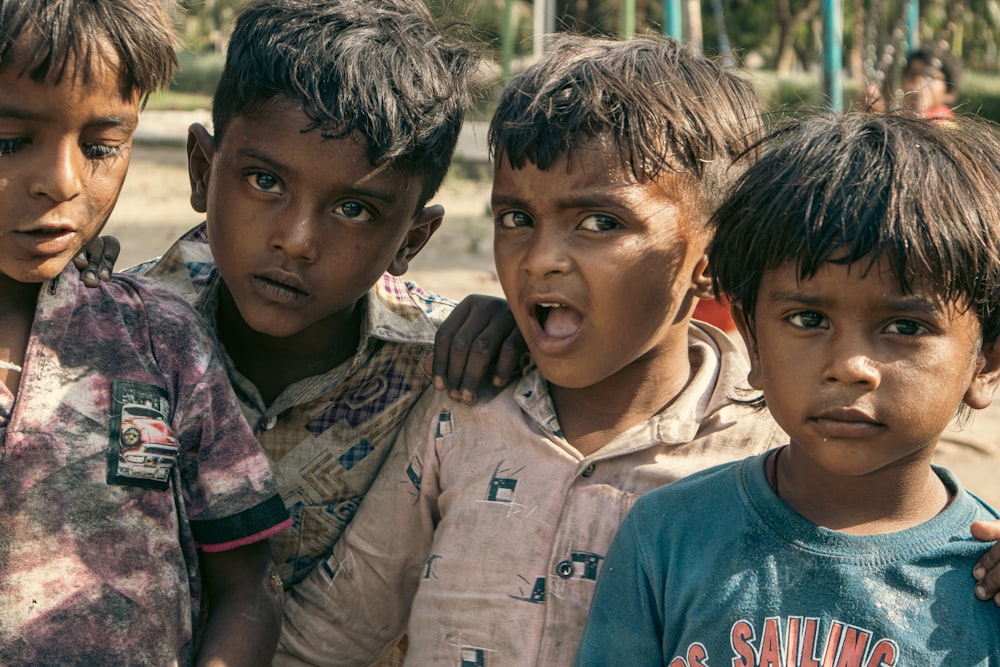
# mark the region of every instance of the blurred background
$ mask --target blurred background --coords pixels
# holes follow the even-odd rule
[[[496,92],[505,80],[543,53],[546,35],[565,30],[619,37],[655,32],[668,34],[728,60],[754,80],[765,106],[772,112],[793,113],[805,107],[853,105],[867,81],[876,83],[892,93],[898,91],[906,54],[916,46],[931,45],[951,51],[965,67],[958,102],[960,112],[975,113],[1000,122],[1000,83],[996,76],[1000,62],[1000,2],[994,0],[447,0],[425,0],[442,24],[461,23],[463,34],[480,45],[483,57],[482,77],[485,88]],[[233,17],[246,0],[181,0],[176,16],[183,42],[182,67],[171,90],[151,103],[154,108],[195,108],[206,104],[220,70]],[[489,119],[493,95],[485,94],[475,115],[481,119]]]

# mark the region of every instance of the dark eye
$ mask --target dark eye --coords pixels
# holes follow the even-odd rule
[[[898,334],[906,336],[914,336],[930,332],[925,326],[918,322],[907,319],[899,319],[891,322],[886,328],[886,332]]]
[[[246,178],[249,185],[253,188],[262,192],[277,194],[283,194],[279,180],[273,175],[267,172],[260,171],[256,171],[249,174]]]
[[[512,211],[503,213],[495,219],[497,226],[504,228],[514,228],[530,226],[532,223],[531,219],[526,213],[519,211]]]
[[[601,232],[614,230],[622,227],[621,223],[613,217],[601,214],[589,215],[580,223],[579,227],[584,230]]]
[[[797,327],[805,329],[809,329],[821,327],[824,323],[824,318],[821,314],[811,311],[799,311],[790,315],[786,318],[788,322]]]
[[[17,138],[13,139],[0,139],[0,156],[10,154],[16,153],[28,144],[28,140],[21,138]]]
[[[371,213],[363,204],[357,201],[352,200],[341,203],[335,210],[336,213],[357,222],[370,222],[374,217]]]

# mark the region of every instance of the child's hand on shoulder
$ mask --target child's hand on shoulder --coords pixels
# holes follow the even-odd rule
[[[527,349],[505,299],[482,295],[470,295],[464,299],[440,327],[436,336],[433,355],[424,368],[433,376],[435,389],[448,391],[452,398],[467,404],[475,403],[479,392],[491,388],[504,387],[520,374]]]
[[[985,555],[981,557],[974,567],[973,574],[976,580],[975,591],[977,597],[982,600],[988,600],[992,597],[994,603],[1000,607],[1000,520],[989,522],[979,521],[972,524],[971,530],[972,534],[976,539],[986,542],[995,542]]]
[[[82,282],[89,287],[96,287],[101,281],[109,281],[120,253],[120,242],[116,237],[108,235],[96,237],[73,260],[74,265],[80,270]]]

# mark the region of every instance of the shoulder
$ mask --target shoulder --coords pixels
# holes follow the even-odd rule
[[[366,301],[366,334],[394,343],[432,345],[438,327],[451,313],[455,306],[454,302],[422,289],[414,283],[406,281],[385,272],[368,293]]]
[[[474,405],[470,405],[453,400],[447,392],[428,387],[413,408],[406,417],[405,424],[408,429],[429,430],[437,437],[446,438],[460,431],[468,435],[473,432],[488,432],[493,433],[508,432],[524,421],[522,412],[514,398],[513,384],[493,395],[481,396]]]
[[[205,326],[204,321],[184,298],[171,288],[151,278],[141,275],[116,274],[104,286],[104,290],[110,298],[121,305],[140,310],[159,325],[168,327],[176,326],[200,329]]]
[[[737,511],[744,506],[743,476],[757,465],[763,470],[763,454],[745,459],[723,463],[692,474],[647,493],[637,500],[631,512],[633,521],[638,521],[643,528],[657,526],[662,529],[668,526],[677,526],[682,530],[692,525],[713,525],[720,520],[720,510]],[[684,512],[678,512],[678,508],[684,508]]]

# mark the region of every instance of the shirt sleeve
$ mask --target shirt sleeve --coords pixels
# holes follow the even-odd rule
[[[157,364],[167,378],[174,408],[172,423],[180,446],[179,458],[181,493],[194,538],[203,551],[222,551],[258,542],[288,527],[290,520],[278,492],[267,458],[242,414],[213,335],[203,320],[180,298],[162,288],[143,289]]]
[[[643,557],[637,527],[636,508],[632,508],[609,547],[606,560],[599,577],[574,665],[578,667],[600,667],[608,665],[653,666],[657,667],[666,664],[662,651],[663,622],[653,582],[648,575],[648,564]]]
[[[321,563],[286,595],[283,627],[274,666],[307,664],[328,666],[370,664],[396,642],[406,628],[410,607],[429,554],[438,517],[439,467],[433,429],[435,425],[433,403],[437,392],[429,391],[409,415],[387,459],[352,520],[328,559]]]

